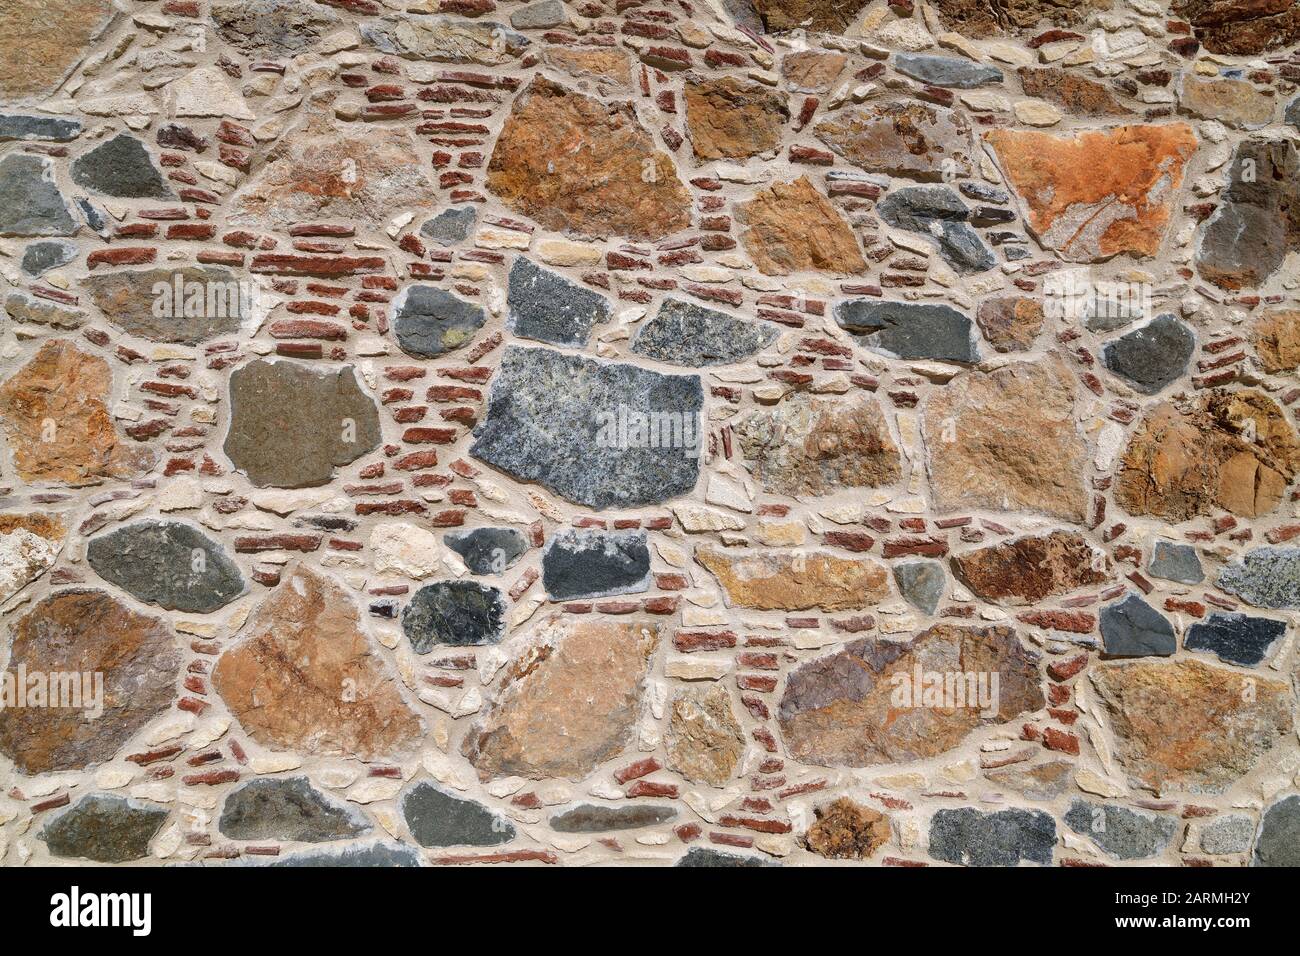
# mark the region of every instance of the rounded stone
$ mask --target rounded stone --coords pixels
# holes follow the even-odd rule
[[[418,590],[402,614],[402,627],[414,652],[421,655],[429,653],[435,645],[474,646],[498,643],[502,636],[506,606],[499,590],[471,581],[445,581],[426,585]]]
[[[197,528],[180,522],[160,521],[141,521],[90,540],[86,559],[99,576],[126,591],[140,601],[167,609],[195,613],[208,613],[225,606],[245,591],[245,583],[238,567],[221,546]]]

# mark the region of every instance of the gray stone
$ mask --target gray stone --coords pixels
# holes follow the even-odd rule
[[[934,614],[943,595],[946,581],[946,576],[942,563],[935,561],[918,561],[894,566],[893,573],[901,594],[910,604],[927,614]]]
[[[416,849],[405,844],[375,841],[367,844],[357,844],[338,849],[316,849],[288,855],[265,863],[258,862],[250,865],[262,865],[275,868],[286,867],[363,867],[368,868],[417,867],[422,865],[421,855]]]
[[[1016,765],[985,771],[987,779],[997,786],[1011,789],[1026,799],[1038,801],[1054,800],[1072,787],[1074,764],[1070,761],[1058,760],[1030,766]]]
[[[986,202],[1004,204],[1010,202],[1010,196],[1005,190],[992,185],[974,180],[964,180],[958,183],[958,187],[961,193],[970,198]]]
[[[154,164],[148,149],[137,138],[125,133],[121,133],[77,158],[71,165],[71,180],[78,185],[98,193],[119,198],[142,198],[165,199],[174,198],[175,194]]]
[[[444,581],[426,585],[418,590],[402,614],[402,628],[416,654],[428,654],[436,645],[475,646],[498,643],[502,637],[506,607],[499,590],[473,581]]]
[[[1300,128],[1300,96],[1290,102],[1285,109],[1283,116],[1283,122],[1297,128]]]
[[[538,267],[523,255],[515,259],[508,278],[508,309],[507,328],[516,336],[559,345],[585,346],[593,325],[608,321],[611,313],[609,301],[602,295],[575,283],[554,272]]]
[[[665,363],[695,367],[700,367],[734,363],[751,357],[775,341],[779,332],[771,324],[751,322],[676,298],[669,297],[663,300],[654,319],[641,326],[631,345],[631,352]]]
[[[1183,375],[1196,346],[1195,335],[1189,327],[1172,315],[1166,314],[1104,346],[1103,351],[1103,362],[1110,371],[1123,379],[1136,390],[1146,395],[1154,395]]]
[[[1287,795],[1274,802],[1263,813],[1255,843],[1252,866],[1275,867],[1300,867],[1300,795]]]
[[[24,291],[18,290],[9,293],[4,302],[4,310],[14,322],[43,325],[62,330],[72,330],[80,327],[85,322],[85,314],[77,309],[37,297]]]
[[[674,819],[678,813],[673,807],[648,804],[625,804],[616,806],[583,804],[551,817],[550,824],[553,830],[568,833],[590,833],[634,829],[657,825]]]
[[[95,304],[113,324],[130,334],[156,342],[193,346],[217,336],[238,333],[246,320],[251,324],[255,319],[256,307],[248,285],[227,269],[208,266],[181,267],[118,271],[90,276],[82,281]]]
[[[543,555],[543,584],[550,598],[557,601],[584,598],[606,597],[619,594],[643,592],[649,588],[650,563],[646,532],[633,530],[611,532],[593,529],[566,529],[556,534],[547,545]]]
[[[952,268],[961,273],[985,272],[997,264],[996,257],[980,237],[967,223],[971,213],[955,191],[945,185],[907,187],[892,191],[878,204],[877,211],[886,224],[919,234],[936,243],[942,257]]]
[[[929,837],[929,854],[935,859],[950,863],[975,866],[1014,866],[1023,860],[1044,865],[1050,865],[1056,838],[1055,822],[1049,814],[1038,810],[1010,809],[987,813],[966,807],[938,810],[932,818]]]
[[[541,0],[511,12],[510,25],[516,29],[551,29],[565,25],[568,21],[564,4],[559,0]]]
[[[1286,622],[1241,614],[1215,612],[1204,622],[1196,622],[1188,630],[1184,642],[1185,650],[1204,650],[1215,654],[1224,662],[1252,667],[1262,662],[1267,655],[1270,648],[1286,631]]]
[[[599,509],[663,502],[693,490],[699,474],[699,417],[703,403],[702,386],[698,376],[665,375],[628,364],[601,362],[548,349],[507,347],[490,393],[488,413],[476,429],[471,455],[523,481],[534,481],[573,502]],[[653,414],[652,440],[639,440],[634,428],[622,426]]]
[[[67,858],[82,858],[102,863],[122,863],[143,858],[149,854],[149,843],[162,826],[169,812],[163,807],[117,796],[91,793],[46,823],[39,835],[53,856]]]
[[[1204,580],[1204,572],[1196,550],[1193,546],[1159,540],[1155,543],[1148,569],[1153,577],[1185,584],[1196,584]]]
[[[993,67],[977,64],[966,59],[922,54],[896,53],[895,58],[895,67],[906,75],[934,86],[963,89],[973,89],[986,84],[1001,82],[1003,75],[1001,71]]]
[[[66,142],[76,138],[81,133],[82,124],[76,120],[53,117],[35,116],[15,114],[0,114],[0,142],[15,140],[36,140]]]
[[[86,559],[99,576],[128,592],[139,601],[167,609],[195,613],[207,613],[223,607],[244,592],[245,585],[238,567],[220,545],[194,526],[178,522],[147,520],[125,526],[90,540]]]
[[[345,839],[367,834],[374,828],[358,808],[326,796],[314,788],[306,776],[289,778],[257,778],[233,791],[226,799],[218,824],[222,835],[239,840],[279,840],[314,843]]]
[[[474,206],[467,205],[449,207],[423,224],[419,231],[420,235],[443,246],[451,246],[465,240],[476,221],[477,212]]]
[[[0,237],[43,236],[72,236],[77,230],[77,226],[54,180],[53,165],[47,157],[15,153],[0,160]]]
[[[1177,827],[1177,821],[1172,817],[1138,812],[1123,806],[1094,803],[1075,798],[1063,820],[1074,832],[1087,836],[1105,852],[1122,860],[1142,859],[1156,855],[1167,847]]]
[[[1255,828],[1254,820],[1250,816],[1230,814],[1217,817],[1203,826],[1200,833],[1199,844],[1202,851],[1214,855],[1242,853],[1249,851]]]
[[[49,240],[31,244],[25,249],[21,265],[26,274],[38,276],[54,268],[65,265],[73,261],[77,254],[77,248],[72,243],[55,240]]]
[[[855,299],[840,303],[834,310],[835,321],[843,328],[858,337],[865,346],[879,352],[907,360],[925,359],[965,364],[977,363],[980,358],[976,345],[971,320],[950,306],[939,304],[925,304]]]
[[[473,63],[488,66],[505,64],[521,54],[530,43],[527,37],[493,21],[407,13],[364,22],[359,26],[362,37],[382,52],[410,59],[436,62]]]
[[[755,856],[727,853],[706,847],[692,847],[673,865],[677,867],[699,867],[704,868],[727,867],[777,867],[779,863]]]
[[[102,238],[108,239],[110,235],[107,216],[98,207],[85,197],[78,197],[75,202],[83,220],[88,227]]]
[[[320,369],[294,362],[254,360],[238,368],[230,377],[231,422],[223,447],[227,456],[257,487],[300,488],[328,484],[336,467],[348,464],[377,447],[381,439],[377,407],[358,385],[352,368]]]
[[[483,308],[440,288],[423,285],[412,285],[403,290],[393,302],[393,327],[399,345],[404,352],[418,358],[433,358],[461,347],[468,343],[487,319]]]
[[[1170,656],[1176,652],[1176,639],[1174,630],[1169,621],[1135,594],[1130,593],[1122,601],[1108,605],[1101,610],[1099,619],[1105,654],[1109,656],[1121,657]]]
[[[423,847],[472,846],[493,846],[509,842],[516,836],[516,829],[506,818],[473,801],[454,796],[426,781],[420,781],[409,789],[402,798],[402,811],[413,838]]]
[[[223,41],[246,53],[268,56],[292,56],[309,48],[322,36],[331,31],[341,22],[341,18],[326,7],[303,0],[231,0],[212,4],[211,16]]]
[[[499,574],[513,566],[528,549],[528,540],[521,531],[511,528],[484,527],[461,532],[448,532],[443,539],[444,543],[461,557],[471,572],[475,574]]]
[[[1217,586],[1255,606],[1274,609],[1300,608],[1300,548],[1260,547],[1249,552],[1240,560],[1224,568],[1218,577]]]

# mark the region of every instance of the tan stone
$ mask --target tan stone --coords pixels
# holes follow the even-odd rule
[[[814,130],[818,138],[846,160],[868,171],[930,182],[970,175],[972,171],[972,150],[969,124],[962,114],[943,108],[916,102],[905,102],[843,110],[818,123]]]
[[[1195,116],[1215,120],[1234,127],[1267,125],[1272,122],[1277,102],[1276,97],[1255,87],[1252,83],[1242,80],[1225,79],[1203,80],[1188,76],[1183,79],[1179,102],[1182,110]]]
[[[700,159],[743,158],[779,149],[784,125],[789,116],[785,97],[759,84],[743,82],[731,76],[686,83],[683,94],[686,107],[687,126],[695,156]]]
[[[575,78],[590,78],[627,88],[632,86],[631,57],[622,49],[600,48],[575,48],[549,45],[544,52],[544,60],[550,66]]]
[[[816,821],[808,830],[804,838],[805,845],[812,852],[829,859],[868,859],[891,838],[891,827],[889,818],[881,812],[858,804],[846,797],[842,797],[828,805],[815,808]]]
[[[67,530],[60,517],[42,513],[0,513],[0,604],[9,599],[53,566],[66,538]]]
[[[0,100],[17,101],[43,96],[53,92],[87,53],[91,44],[104,33],[117,12],[109,0],[6,0],[3,11],[3,33],[0,37]]]
[[[722,686],[716,685],[705,690],[689,689],[678,694],[673,700],[666,743],[666,766],[691,781],[718,787],[724,786],[733,776],[745,749],[745,741],[741,727],[735,716],[729,692]]]
[[[1274,309],[1265,312],[1256,320],[1252,334],[1255,350],[1266,372],[1275,373],[1300,369],[1300,310],[1290,309]]]
[[[976,312],[976,321],[986,340],[998,352],[1024,351],[1030,348],[1041,331],[1044,323],[1044,311],[1040,302],[1029,297],[1015,296],[984,300]]]
[[[1032,67],[1022,67],[1017,70],[1025,94],[1048,100],[1062,107],[1070,114],[1084,116],[1126,115],[1132,112],[1118,101],[1106,86],[1067,70],[1055,67],[1038,68]]]
[[[951,562],[957,577],[984,600],[1009,605],[1035,604],[1043,599],[1111,580],[1113,573],[1110,560],[1081,534],[1067,531],[1056,531],[1046,535],[1028,536],[954,556]]]
[[[716,576],[724,589],[729,605],[766,610],[808,610],[814,608],[829,611],[856,609],[878,603],[889,595],[888,575],[884,567],[871,559],[846,559],[824,552],[801,553],[756,551],[740,552],[721,551],[709,546],[700,546],[695,553],[696,560]]]
[[[781,62],[781,72],[791,89],[798,92],[811,93],[825,93],[829,91],[847,64],[849,58],[841,53],[819,50],[805,50],[785,54]]]
[[[742,234],[743,244],[759,270],[767,275],[786,275],[801,271],[820,271],[838,274],[856,274],[865,270],[866,265],[853,232],[829,201],[815,189],[805,176],[791,182],[774,184],[736,208],[736,219],[748,227]]]

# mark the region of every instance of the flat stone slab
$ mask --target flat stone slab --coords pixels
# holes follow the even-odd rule
[[[509,842],[516,836],[516,828],[508,819],[476,802],[453,795],[427,781],[420,781],[406,791],[401,800],[402,813],[413,838],[423,847],[474,846],[494,846]]]
[[[1050,866],[1056,839],[1056,823],[1048,813],[1037,810],[1010,809],[987,813],[971,808],[944,809],[937,810],[930,823],[929,851],[932,858],[950,863],[971,866],[1014,866],[1023,861]]]
[[[1129,594],[1124,600],[1104,607],[1100,612],[1099,621],[1105,652],[1108,656],[1124,657],[1170,656],[1175,653],[1177,646],[1176,636],[1172,625],[1166,618],[1135,594]]]
[[[217,825],[224,836],[239,840],[279,840],[314,843],[345,839],[367,834],[374,828],[360,809],[327,796],[316,789],[306,777],[256,778],[234,790],[226,799]]]
[[[1188,630],[1184,642],[1185,650],[1201,650],[1216,654],[1224,662],[1250,667],[1256,666],[1264,660],[1273,644],[1286,633],[1286,621],[1249,616],[1241,613],[1223,613],[1215,612],[1204,621],[1194,623]]]
[[[87,548],[87,561],[101,577],[126,591],[138,600],[167,609],[195,613],[208,613],[225,606],[246,590],[240,569],[221,546],[196,527],[179,522],[159,521],[140,521],[92,539]]]
[[[701,367],[729,364],[750,358],[771,344],[778,336],[778,330],[772,325],[748,321],[676,298],[664,298],[654,319],[641,326],[631,345],[631,352],[668,364]]]
[[[143,858],[149,854],[149,843],[168,817],[168,810],[161,806],[113,795],[90,794],[46,823],[39,834],[53,856],[86,859],[101,863],[123,863]]]
[[[646,591],[650,585],[650,560],[646,533],[642,531],[604,531],[592,529],[564,529],[552,538],[543,555],[543,584],[550,598],[557,601],[601,597]]]
[[[835,306],[834,316],[838,325],[858,337],[865,346],[881,353],[906,360],[931,360],[967,364],[977,363],[980,359],[972,324],[969,318],[948,305],[889,302],[867,299],[852,299]]]

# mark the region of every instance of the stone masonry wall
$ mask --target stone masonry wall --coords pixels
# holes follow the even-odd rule
[[[0,862],[750,865],[1300,865],[1295,609],[1300,606],[1300,309],[1299,0],[533,0],[0,0]]]

